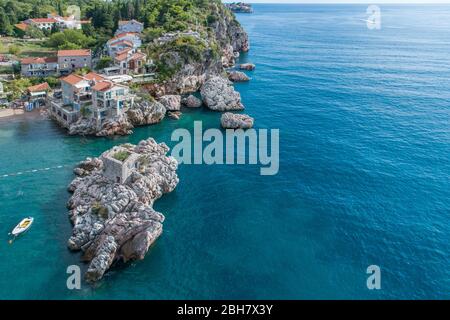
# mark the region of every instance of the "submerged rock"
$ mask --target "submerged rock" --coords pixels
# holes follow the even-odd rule
[[[181,107],[181,96],[179,95],[164,95],[166,96],[162,96],[159,101],[168,111],[179,111]]]
[[[112,149],[102,154],[101,158],[88,158],[80,163],[74,170],[77,176],[71,183],[67,189],[73,194],[68,203],[69,216],[73,224],[72,235],[68,241],[68,247],[72,250],[79,250],[83,251],[82,259],[89,263],[85,277],[88,282],[93,282],[101,279],[114,262],[120,260],[127,261],[137,259],[143,259],[149,248],[162,232],[164,216],[153,209],[153,202],[164,194],[173,191],[179,181],[176,172],[178,164],[174,158],[165,156],[169,149],[164,143],[158,145],[153,138],[142,141],[137,145],[126,144]],[[126,179],[120,183],[111,177],[111,170],[122,162],[128,169]],[[117,170],[117,176],[124,175],[123,171]],[[116,162],[111,158],[120,159]],[[123,158],[114,155],[120,154]],[[122,156],[128,154],[127,158]]]
[[[223,128],[230,129],[247,129],[252,128],[254,123],[254,119],[251,117],[245,114],[235,114],[227,112],[227,113],[222,114],[221,119],[221,125]]]
[[[188,108],[198,108],[202,106],[202,101],[198,98],[193,95],[189,95],[188,97],[182,99],[182,105],[183,105]]]
[[[244,70],[252,71],[255,70],[256,67],[255,64],[249,63],[244,63],[239,66],[239,69]]]
[[[250,80],[250,79],[245,73],[238,71],[231,71],[227,73],[228,77],[229,80],[235,82],[245,82]]]
[[[237,92],[228,80],[218,76],[211,78],[205,82],[201,89],[201,94],[203,101],[208,108],[212,110],[218,111],[239,110],[245,109],[241,102],[241,98],[239,92]]]
[[[182,114],[181,112],[177,111],[169,111],[168,114],[169,117],[175,120],[179,120]]]

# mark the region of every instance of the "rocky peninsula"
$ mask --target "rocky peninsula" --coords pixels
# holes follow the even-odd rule
[[[143,259],[149,248],[161,234],[163,229],[164,215],[153,210],[153,203],[164,194],[173,191],[179,182],[176,172],[178,164],[175,159],[166,155],[169,149],[164,143],[157,144],[153,138],[141,141],[138,145],[126,144],[117,146],[105,152],[98,158],[88,158],[78,164],[74,170],[76,177],[69,185],[68,190],[73,194],[68,202],[69,216],[73,226],[72,235],[68,241],[68,246],[71,250],[83,252],[82,260],[90,264],[84,278],[89,282],[94,282],[100,280],[114,262]]]

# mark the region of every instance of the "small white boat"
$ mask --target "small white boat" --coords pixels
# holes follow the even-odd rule
[[[25,218],[13,229],[11,233],[13,236],[17,236],[22,233],[28,230],[31,226],[34,220],[34,218],[32,217],[29,217]]]

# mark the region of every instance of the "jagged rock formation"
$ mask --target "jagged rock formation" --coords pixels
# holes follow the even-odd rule
[[[165,95],[160,98],[159,102],[165,107],[167,111],[179,111],[181,107],[181,96],[179,95]]]
[[[160,103],[156,101],[140,101],[142,102],[135,103],[134,106],[127,111],[126,114],[130,122],[134,126],[139,126],[159,123],[165,116],[166,112],[166,108]]]
[[[68,203],[70,221],[73,223],[72,235],[68,241],[68,247],[72,250],[79,250],[83,251],[82,259],[90,263],[85,277],[88,282],[93,282],[102,278],[104,274],[111,266],[113,262],[120,260],[127,261],[135,259],[143,259],[151,244],[158,238],[162,231],[164,216],[152,209],[154,201],[166,193],[173,191],[179,181],[176,173],[177,167],[177,162],[174,158],[165,156],[169,149],[164,143],[158,144],[151,138],[141,141],[137,146],[129,144],[121,146],[134,155],[139,165],[123,183],[115,183],[104,173],[104,169],[109,166],[104,157],[107,152],[103,153],[102,158],[89,158],[79,163],[74,172],[77,176],[71,183],[67,189],[73,194]]]
[[[229,80],[235,82],[246,82],[250,80],[250,79],[245,73],[238,71],[228,71],[227,74]]]
[[[69,135],[88,135],[103,136],[124,135],[128,135],[132,133],[132,129],[137,126],[155,124],[161,121],[165,117],[166,109],[161,103],[154,101],[146,101],[142,100],[135,103],[125,114],[106,119],[99,128],[97,125],[97,121],[93,118],[82,118],[68,127]]]
[[[124,135],[128,135],[133,133],[132,128],[133,130],[133,125],[129,122],[126,116],[116,116],[116,117],[109,119],[106,120],[102,125],[101,130],[96,133],[96,136],[105,136]]]
[[[189,95],[188,97],[182,99],[182,105],[188,108],[198,108],[202,106],[202,101],[198,98],[193,95]]]
[[[221,126],[226,129],[247,129],[252,128],[254,123],[254,119],[251,117],[245,114],[235,114],[227,112],[227,113],[222,114],[221,119]]]
[[[201,94],[204,104],[210,109],[216,111],[240,110],[245,109],[241,102],[241,98],[239,92],[235,91],[234,88],[228,80],[221,77],[214,77],[207,80],[201,89]]]

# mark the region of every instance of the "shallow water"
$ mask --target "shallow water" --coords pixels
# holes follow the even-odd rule
[[[366,6],[272,5],[255,5],[255,14],[237,16],[250,34],[252,49],[240,59],[256,63],[251,82],[237,85],[248,113],[256,118],[256,128],[280,128],[280,170],[277,176],[259,176],[259,166],[230,166],[182,165],[179,169],[180,183],[175,191],[159,200],[154,207],[166,215],[163,235],[151,249],[145,260],[116,268],[94,287],[83,284],[81,291],[66,289],[66,266],[79,263],[80,254],[68,252],[65,245],[71,230],[65,205],[69,197],[66,187],[73,177],[72,165],[88,156],[95,156],[118,143],[139,141],[150,136],[171,146],[170,135],[178,126],[192,130],[194,120],[202,120],[204,129],[219,127],[220,114],[203,110],[183,110],[181,121],[166,119],[158,125],[137,129],[132,136],[113,139],[69,137],[52,122],[43,120],[10,121],[0,126],[0,298],[74,299],[117,298],[150,299],[293,298],[388,298],[449,298],[450,214],[450,108],[450,6],[382,6],[382,29],[377,31],[366,29]],[[7,234],[22,217],[35,216],[35,222],[27,234],[8,246]],[[380,265],[382,275],[382,290],[371,291],[366,288],[366,267],[372,264]],[[11,177],[1,175],[44,168],[44,170]]]

